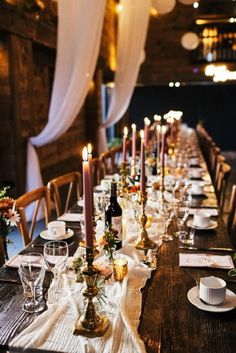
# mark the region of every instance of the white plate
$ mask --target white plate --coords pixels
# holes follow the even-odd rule
[[[215,229],[218,225],[217,221],[210,220],[210,223],[208,227],[201,227],[194,225],[193,220],[189,220],[188,222],[187,220],[187,226],[191,228],[193,228],[197,230],[208,230]]]
[[[73,236],[74,232],[73,230],[69,229],[68,229],[66,233],[63,237],[57,238],[53,237],[55,238],[50,237],[48,233],[48,230],[45,230],[40,233],[40,235],[43,239],[50,240],[56,240],[54,241],[61,240],[65,240]]]
[[[226,312],[232,310],[236,307],[236,294],[228,289],[226,289],[226,299],[223,303],[216,305],[209,305],[202,302],[199,298],[199,291],[197,286],[195,286],[188,291],[187,296],[188,300],[195,306],[201,310],[202,310],[210,312]]]

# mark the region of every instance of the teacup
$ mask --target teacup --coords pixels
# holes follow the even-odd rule
[[[194,178],[201,178],[202,174],[202,173],[201,169],[195,169],[191,171],[191,177]]]
[[[208,304],[213,305],[217,305],[223,303],[225,299],[226,295],[226,283],[223,279],[216,277],[212,276],[208,276],[200,279],[199,294],[200,299],[201,299]]]
[[[194,214],[193,223],[194,226],[202,228],[205,228],[209,227],[210,223],[210,219],[211,221],[209,214],[208,214],[203,211],[199,211]]]
[[[52,238],[61,238],[65,236],[66,230],[66,223],[63,221],[53,221],[48,223],[48,235]]]
[[[194,195],[200,195],[204,194],[204,187],[202,185],[198,184],[192,184],[191,189],[191,193]]]
[[[190,164],[191,165],[199,165],[199,158],[197,157],[193,157],[195,158],[190,158],[190,162],[189,160]]]

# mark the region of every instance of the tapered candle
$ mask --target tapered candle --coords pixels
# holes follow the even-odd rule
[[[161,126],[159,125],[158,124],[156,128],[157,138],[157,159],[158,157],[160,162],[160,142],[161,130]]]
[[[136,125],[134,124],[131,125],[132,131],[132,160],[135,160],[136,158]]]
[[[159,115],[155,114],[154,117],[154,121],[158,123],[159,124],[160,124],[162,117]]]
[[[140,186],[140,190],[143,194],[145,191],[145,153],[144,136],[144,131],[142,130],[140,130],[141,146],[141,165]]]
[[[150,121],[146,116],[144,119],[144,141],[145,147],[147,146],[149,137],[149,129]]]
[[[90,180],[90,174],[88,158],[88,152],[86,147],[84,147],[83,152],[83,189],[84,205],[83,209],[84,215],[85,237],[85,243],[87,247],[93,247],[93,236],[92,215],[91,195]]]
[[[123,162],[127,161],[126,160],[126,142],[128,134],[128,128],[126,127],[124,127],[123,134]]]
[[[165,125],[163,125],[162,128],[162,144],[161,157],[162,173],[164,176],[165,162],[165,138],[166,130],[167,130]]]
[[[91,198],[92,214],[93,217],[94,215],[94,203],[93,186],[93,180],[92,163],[92,146],[90,142],[87,147],[88,153],[89,170],[90,174],[90,184],[91,194],[90,192]]]

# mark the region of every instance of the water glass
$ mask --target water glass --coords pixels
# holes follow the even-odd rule
[[[181,232],[184,231],[184,226],[189,214],[189,208],[190,206],[189,201],[185,200],[176,200],[174,203],[174,214],[176,218],[178,229],[178,231],[174,233],[176,237],[179,237]]]
[[[43,256],[39,253],[29,253],[27,254],[21,255],[20,259],[20,263],[18,272],[23,286],[24,294],[25,301],[22,307],[25,312],[32,313],[37,313],[42,311],[45,306],[45,302],[43,296],[43,282],[45,274],[45,264]]]

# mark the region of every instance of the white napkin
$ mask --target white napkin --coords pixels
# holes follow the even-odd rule
[[[179,256],[179,266],[182,267],[209,267],[213,268],[230,269],[234,267],[234,265],[232,259],[230,255],[222,255],[200,254],[194,254],[180,253]]]
[[[81,213],[65,213],[59,217],[58,220],[70,222],[79,222],[83,220],[83,214]]]

